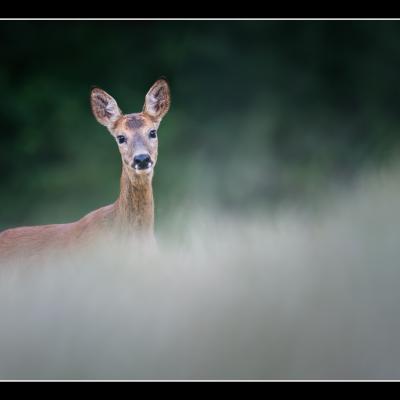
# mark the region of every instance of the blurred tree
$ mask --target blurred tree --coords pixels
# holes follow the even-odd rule
[[[95,122],[89,107],[89,92],[92,85],[101,86],[115,97],[125,112],[141,111],[145,92],[159,76],[165,75],[171,83],[173,99],[172,109],[160,128],[160,156],[155,178],[156,206],[161,219],[180,204],[194,202],[200,205],[212,202],[225,208],[242,209],[309,199],[333,182],[351,179],[368,166],[380,166],[398,153],[400,121],[397,114],[400,61],[400,23],[395,21],[28,21],[1,21],[0,106],[0,228],[22,224],[60,222],[76,219],[92,209],[113,201],[117,197],[120,160],[114,144],[106,131]]]

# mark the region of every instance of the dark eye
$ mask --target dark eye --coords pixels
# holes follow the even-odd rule
[[[157,133],[156,130],[151,130],[149,133],[149,137],[153,139],[157,137]]]
[[[126,142],[126,137],[122,135],[118,135],[120,136],[117,136],[117,141],[118,139],[119,144],[122,144]]]

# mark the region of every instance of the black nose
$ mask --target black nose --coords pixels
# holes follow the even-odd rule
[[[146,169],[150,167],[151,165],[151,159],[149,155],[147,154],[141,154],[135,156],[133,162],[133,167],[136,169]]]

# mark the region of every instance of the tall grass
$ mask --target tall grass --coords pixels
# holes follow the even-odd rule
[[[124,244],[116,251],[104,246],[89,254],[79,255],[74,262],[63,259],[26,270],[15,266],[3,266],[0,276],[0,378],[5,379],[382,379],[400,378],[400,353],[398,342],[400,335],[399,292],[400,272],[400,170],[396,167],[390,172],[374,173],[362,178],[353,190],[343,188],[334,195],[328,195],[315,213],[303,212],[301,207],[271,212],[255,212],[251,215],[224,213],[214,210],[182,210],[169,218],[173,233],[166,228],[160,231],[158,251],[149,253]]]

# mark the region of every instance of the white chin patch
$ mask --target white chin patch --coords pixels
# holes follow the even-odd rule
[[[147,173],[151,171],[153,167],[153,163],[151,162],[150,162],[147,168],[144,169],[140,169],[139,166],[135,166],[134,168],[136,172],[141,173]]]

